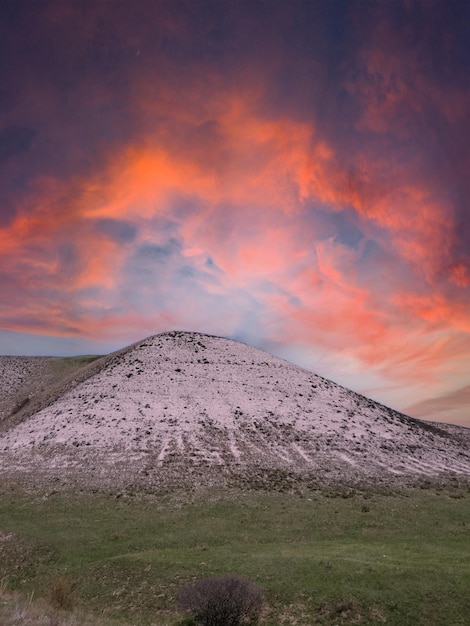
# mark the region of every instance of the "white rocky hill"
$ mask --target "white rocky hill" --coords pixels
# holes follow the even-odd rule
[[[5,422],[0,438],[0,474],[7,480],[112,488],[121,488],[131,485],[159,489],[169,485],[269,481],[324,483],[406,483],[424,480],[470,479],[470,430],[425,422],[403,415],[285,361],[238,342],[197,333],[173,332],[154,336],[93,363],[88,370],[47,399],[48,406],[36,406],[33,412],[22,412],[16,420]]]

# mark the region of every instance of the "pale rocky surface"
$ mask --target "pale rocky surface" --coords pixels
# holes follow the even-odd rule
[[[210,484],[305,481],[318,484],[403,483],[424,480],[470,480],[470,439],[468,429],[431,423],[409,418],[292,364],[241,343],[198,333],[173,332],[152,336],[99,362],[87,379],[74,382],[56,400],[0,435],[0,471],[7,480],[44,481],[63,486],[76,485],[97,488],[121,488],[131,485],[158,489],[166,486]]]

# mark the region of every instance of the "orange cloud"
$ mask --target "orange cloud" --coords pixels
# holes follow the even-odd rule
[[[466,265],[462,263],[458,263],[454,265],[450,268],[452,282],[459,287],[464,288],[470,286],[470,271],[469,267],[470,263],[469,261]]]
[[[166,104],[153,106],[153,116],[170,118],[169,128],[180,127],[175,136],[149,121],[146,136],[108,155],[101,169],[80,179],[43,181],[28,206],[9,226],[0,231],[2,267],[14,274],[25,292],[14,301],[16,321],[4,314],[2,324],[5,328],[95,336],[101,333],[117,335],[136,327],[152,332],[168,325],[185,326],[194,321],[211,328],[211,311],[195,304],[199,299],[222,297],[237,304],[230,315],[224,310],[225,328],[235,329],[244,312],[240,290],[254,298],[269,332],[279,339],[322,345],[340,354],[354,354],[372,367],[392,370],[401,362],[400,376],[407,377],[423,352],[429,351],[426,343],[436,328],[469,332],[464,303],[458,308],[443,295],[415,297],[408,292],[385,294],[383,287],[361,282],[357,269],[368,233],[393,246],[398,258],[432,283],[448,253],[453,225],[447,210],[420,181],[414,183],[399,164],[387,170],[387,159],[372,162],[363,156],[353,175],[313,124],[285,119],[266,119],[260,112],[255,94],[225,93],[203,111],[196,106],[192,116],[191,99],[171,112]],[[180,257],[152,274],[140,290],[141,306],[134,303],[133,277],[126,274],[126,265],[142,244],[164,245],[169,236],[153,224],[158,217],[170,220],[181,246]],[[318,232],[307,222],[317,203],[334,213],[348,207],[354,210],[366,234],[363,243],[356,250]],[[93,226],[104,218],[130,221],[138,228],[135,241],[124,243],[102,236]],[[218,270],[210,280],[200,279],[195,292],[178,291],[178,272],[186,266],[203,276],[209,256]],[[65,271],[61,264],[61,246],[72,245],[77,257]],[[445,339],[430,355],[428,366],[450,354]],[[39,291],[57,290],[58,305],[39,298]],[[455,283],[465,284],[466,271],[457,265],[452,274]],[[152,303],[154,292],[164,300],[164,305]],[[415,378],[429,375],[425,371],[414,371]],[[28,291],[31,281],[38,281],[38,288]],[[96,297],[85,293],[97,288]],[[19,259],[26,259],[18,271]],[[178,303],[170,293],[178,293]]]
[[[451,328],[466,333],[470,333],[470,320],[468,314],[468,302],[464,301],[459,302],[457,298],[447,299],[441,294],[429,293],[425,295],[419,295],[407,293],[399,293],[394,296],[393,300],[400,308],[407,313],[410,318],[419,318],[429,323],[432,328]]]

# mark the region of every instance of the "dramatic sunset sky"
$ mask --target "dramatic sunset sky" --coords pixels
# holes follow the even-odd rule
[[[0,354],[67,354],[109,352],[151,334],[173,329],[195,330],[242,340],[292,361],[411,415],[470,425],[470,5],[469,1],[213,0],[2,0],[0,7]]]

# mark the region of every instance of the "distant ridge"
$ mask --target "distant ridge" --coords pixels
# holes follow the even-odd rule
[[[460,427],[430,423],[405,416],[290,363],[242,343],[204,334],[178,331],[156,335],[82,367],[3,421],[0,436],[0,474],[7,480],[56,485],[119,488],[131,485],[158,490],[174,485],[229,484],[287,483],[398,484],[431,480],[436,481],[459,480],[470,481],[470,430]]]

